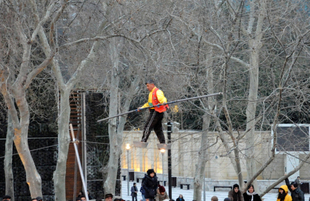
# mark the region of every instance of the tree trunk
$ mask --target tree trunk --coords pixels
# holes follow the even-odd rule
[[[255,134],[254,136],[255,130],[255,119],[256,107],[258,88],[259,63],[258,52],[256,52],[256,47],[250,46],[251,47],[255,48],[251,53],[251,68],[249,71],[249,77],[250,83],[248,101],[246,112],[247,122],[246,129],[250,131],[248,133],[246,136],[246,157],[247,175],[247,179],[250,180],[255,173],[256,172],[255,155]],[[250,42],[254,43],[253,39]]]
[[[201,194],[204,180],[205,170],[205,165],[208,160],[208,144],[209,146],[208,138],[207,136],[210,123],[211,117],[209,114],[205,113],[203,117],[203,130],[206,132],[203,132],[201,136],[201,140],[200,149],[198,153],[198,163],[196,166],[194,182],[194,195],[193,200],[200,201],[201,201]]]
[[[116,184],[117,172],[118,166],[114,165],[118,165],[121,152],[122,138],[125,122],[126,124],[126,116],[122,116],[114,119],[116,120],[109,125],[110,148],[110,153],[108,166],[108,170],[115,169],[115,171],[110,171],[108,172],[106,181],[104,185],[105,192],[109,193],[114,193]],[[110,98],[112,98],[113,96],[113,101],[110,99],[110,109],[112,106],[113,111],[110,110],[110,116],[111,116],[117,113],[117,103],[120,101],[118,97],[118,90],[119,78],[117,74],[117,77],[112,77],[111,81],[111,85],[113,88],[113,93],[111,87],[111,91]],[[132,98],[137,91],[140,78],[138,74],[131,84],[130,88],[129,88],[125,98],[126,98],[125,102],[122,108],[123,111],[128,111],[132,100]],[[116,127],[117,118],[118,119],[118,123]],[[110,132],[112,135],[111,137]]]
[[[110,193],[115,194],[115,187],[118,167],[119,165],[119,156],[121,152],[121,144],[122,138],[118,136],[117,127],[117,118],[114,118],[109,121],[109,127],[108,125],[110,144],[110,150],[108,166],[108,172],[106,180],[104,184],[104,193]],[[118,101],[119,103],[118,94],[119,79],[118,70],[119,58],[119,54],[116,43],[116,39],[112,39],[110,43],[111,57],[112,63],[113,63],[111,75],[110,97],[109,108],[109,116],[116,116],[118,109]]]
[[[9,112],[8,112],[7,116],[8,116],[7,134],[6,138],[5,151],[4,165],[5,177],[5,182],[6,186],[5,193],[6,195],[10,195],[12,197],[11,200],[14,201],[14,180],[12,168],[12,161],[13,147],[14,133],[14,129],[11,116]]]
[[[69,147],[70,141],[69,129],[70,109],[70,105],[69,98],[71,90],[66,88],[64,91],[64,89],[60,91],[60,99],[58,123],[58,157],[57,162],[56,169],[53,175],[54,183],[55,196],[55,200],[61,201],[66,200],[66,191],[63,189],[66,189],[66,166]]]
[[[15,136],[14,141],[16,149],[19,155],[25,169],[26,175],[26,181],[29,187],[31,197],[35,197],[42,196],[41,178],[37,171],[36,167],[29,149],[28,140],[28,132],[30,115],[29,112],[29,107],[25,95],[25,91],[17,89],[15,93],[15,97],[17,105],[19,109],[20,117],[20,121],[19,126],[14,126],[15,132]],[[9,111],[13,109],[9,108]]]
[[[259,81],[258,83],[259,75],[259,53],[262,46],[261,39],[263,34],[262,31],[263,20],[265,17],[265,8],[266,4],[265,0],[261,0],[257,22],[255,33],[255,38],[249,40],[250,58],[249,81],[250,79],[249,88],[249,93],[247,106],[246,113],[247,122],[246,129],[250,131],[248,133],[246,136],[246,151],[247,149],[246,155],[247,177],[248,181],[254,176],[256,172],[255,147],[255,137],[254,132],[255,134],[256,114],[256,107],[257,103],[258,91]],[[256,8],[251,8],[252,12],[254,12]],[[256,180],[254,180],[254,186],[256,186]],[[248,31],[252,31],[249,28]]]
[[[109,126],[110,151],[108,166],[108,171],[107,178],[104,184],[104,187],[105,193],[110,193],[114,194],[115,192],[115,185],[118,167],[119,165],[119,159],[121,143],[118,136],[117,127],[117,118],[110,119]],[[119,77],[112,72],[111,81],[110,94],[109,115],[113,116],[117,114],[118,92]]]

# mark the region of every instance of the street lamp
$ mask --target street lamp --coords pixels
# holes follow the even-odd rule
[[[126,144],[127,156],[127,165],[128,173],[127,177],[128,175],[127,182],[127,191],[129,197],[129,180],[130,176],[129,172],[130,166],[129,168],[130,164],[130,155],[129,157],[130,144]]]
[[[160,151],[162,155],[162,180],[164,186],[164,157],[165,149],[160,149]]]

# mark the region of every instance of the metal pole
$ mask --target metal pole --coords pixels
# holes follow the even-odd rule
[[[172,176],[171,174],[172,170],[171,166],[172,168],[171,153],[171,149],[168,149],[168,185],[170,201],[172,198],[172,186],[171,184],[172,180]],[[168,122],[167,125],[167,132],[168,144],[171,144],[171,140],[172,126],[171,122]]]
[[[87,146],[86,129],[86,94],[84,91],[81,95],[82,101],[81,100],[82,105],[81,107],[82,113],[82,117],[81,122],[82,120],[82,134],[83,144],[82,148],[83,154],[83,159],[84,163],[83,164],[83,168],[85,175],[85,181],[87,185]],[[87,192],[84,193],[87,194]]]
[[[142,108],[140,110],[148,109],[154,107],[156,107],[164,105],[172,104],[180,102],[192,100],[196,99],[209,97],[213,96],[222,95],[222,92],[220,92],[218,93],[211,94],[200,96],[194,97],[182,99],[177,100],[161,104],[160,104],[153,106]],[[134,109],[136,110],[133,110],[123,113],[113,116],[98,120],[97,122],[105,121],[106,120],[120,116],[135,112],[139,111],[137,110],[139,109]]]
[[[89,200],[87,192],[87,188],[84,178],[83,170],[81,164],[80,157],[79,159],[79,154],[77,146],[78,140],[77,142],[74,136],[74,132],[73,129],[72,124],[70,124],[70,128],[71,132],[72,140],[74,146],[76,157],[78,164],[81,178],[83,186],[84,191],[85,193],[86,201],[90,201]]]
[[[161,150],[162,156],[162,175],[163,187],[164,185],[164,150]]]
[[[129,149],[127,149],[127,161],[128,171],[127,186],[127,193],[129,197],[129,178],[130,180],[129,167],[130,163],[129,158]]]

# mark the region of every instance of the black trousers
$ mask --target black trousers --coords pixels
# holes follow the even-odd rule
[[[155,132],[160,143],[165,143],[165,137],[163,131],[162,124],[162,120],[164,116],[164,113],[160,113],[154,110],[155,109],[150,109],[150,113],[145,125],[144,128],[142,139],[141,141],[146,143],[153,128]]]
[[[132,201],[135,201],[133,200],[137,201],[137,196],[136,192],[133,196],[132,194]]]

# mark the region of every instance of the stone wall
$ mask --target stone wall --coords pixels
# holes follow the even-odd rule
[[[198,160],[198,151],[200,147],[200,138],[203,133],[202,131],[194,131],[173,129],[172,138],[172,143],[171,147],[172,155],[172,176],[177,178],[181,181],[183,177],[189,179],[194,177],[195,169]],[[123,139],[123,152],[121,159],[122,175],[126,174],[127,168],[126,150],[125,148],[126,144],[131,144],[130,155],[130,169],[134,170],[136,174],[140,173],[144,174],[148,169],[153,168],[157,173],[160,179],[163,172],[162,165],[162,155],[157,148],[158,139],[153,131],[148,141],[149,143],[147,149],[137,148],[132,146],[133,141],[140,141],[142,135],[142,131],[137,130],[135,131],[125,131]],[[218,134],[217,132],[208,132],[209,145],[208,148],[208,161],[206,165],[205,178],[213,181],[230,180],[237,181],[237,175],[232,165],[228,154],[225,150],[221,140],[217,138]],[[255,150],[257,162],[256,164],[258,169],[267,161],[271,154],[271,136],[270,131],[266,131],[262,132],[256,132],[255,139],[255,147],[250,148]],[[284,175],[285,168],[284,165],[285,154],[278,154],[274,160],[258,178],[260,180],[275,180]],[[242,172],[245,181],[247,179],[246,166],[244,156],[248,149],[243,140],[239,144]],[[300,170],[300,175],[302,179],[310,179],[308,173],[309,163]],[[164,174],[167,175],[167,153],[164,153]],[[232,152],[234,148],[231,142],[229,145]],[[300,156],[303,157],[302,153]]]

